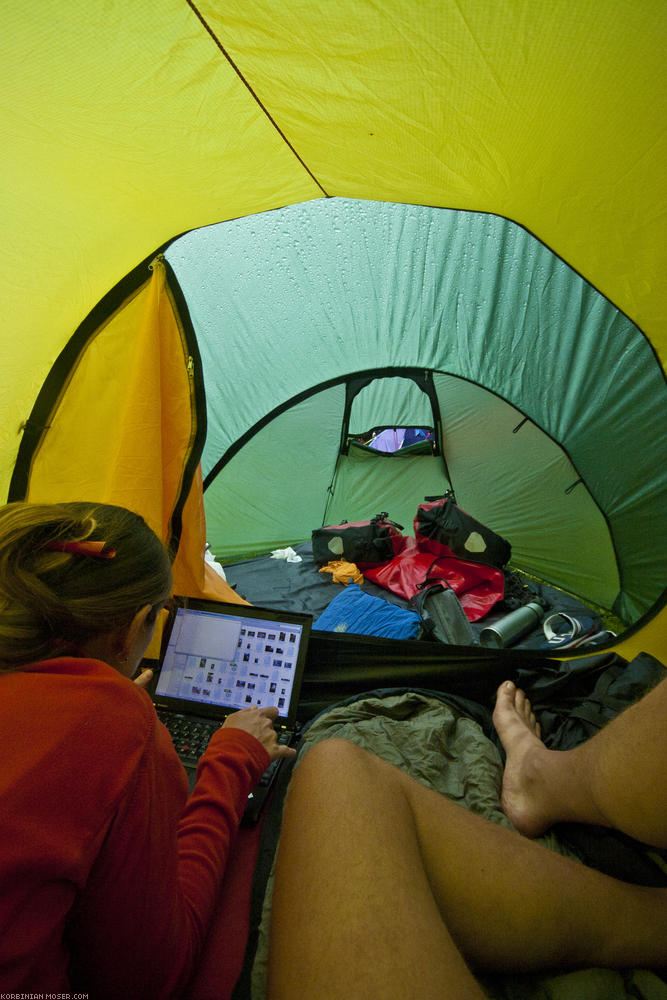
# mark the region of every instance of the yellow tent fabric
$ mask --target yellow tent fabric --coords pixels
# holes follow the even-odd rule
[[[165,280],[164,264],[159,260],[154,263],[152,279],[131,296],[94,333],[54,407],[52,425],[34,454],[26,500],[37,502],[89,499],[119,504],[140,513],[159,536],[168,541],[173,534],[172,516],[183,484],[185,465],[196,431],[191,382],[192,364]],[[205,522],[203,515],[201,473],[197,471],[186,502],[177,558],[173,567],[175,591],[241,603],[241,598],[204,562]]]
[[[165,242],[188,229],[313,198],[339,196],[463,208],[502,214],[530,230],[620,308],[645,332],[664,366],[666,329],[664,268],[665,228],[665,5],[656,0],[620,5],[615,0],[478,2],[471,0],[330,0],[315,4],[300,0],[145,0],[138,4],[75,0],[59,5],[41,0],[29,5],[10,0],[3,7],[3,57],[0,61],[0,139],[3,151],[3,391],[0,397],[0,480],[7,491],[24,421],[50,368],[81,321],[112,286]],[[140,446],[136,461],[150,460]]]

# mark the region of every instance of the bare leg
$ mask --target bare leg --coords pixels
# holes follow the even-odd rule
[[[569,751],[549,751],[539,739],[539,731],[525,694],[508,681],[498,688],[494,723],[507,754],[502,797],[503,810],[518,830],[528,836],[537,836],[557,821],[583,822],[615,828],[647,844],[667,849],[667,707],[667,683],[666,679],[638,702],[620,714],[590,740]]]
[[[667,892],[627,885],[593,871],[459,807],[383,761],[342,740],[329,740],[315,746],[298,766],[290,791],[279,851],[272,914],[269,996],[274,1000],[306,996],[311,1000],[439,997],[463,998],[484,996],[463,961],[478,969],[501,971],[543,971],[553,967],[658,965],[662,959],[667,926]]]
[[[409,1000],[430,997],[482,1000],[484,995],[464,964],[440,916],[424,870],[413,815],[400,786],[384,784],[384,772],[377,768],[382,762],[347,742],[335,739],[316,745],[299,765],[292,780],[280,843],[278,865],[272,904],[269,998],[306,997],[310,1000]]]

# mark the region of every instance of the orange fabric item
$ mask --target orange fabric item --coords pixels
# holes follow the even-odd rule
[[[174,593],[184,595],[241,604],[249,604],[205,561],[206,527],[203,502],[201,466],[197,468],[183,513],[180,544],[173,567]]]
[[[334,583],[339,583],[346,586],[351,582],[358,584],[363,583],[363,577],[356,564],[343,560],[333,560],[320,568],[319,572],[332,574],[332,579]]]

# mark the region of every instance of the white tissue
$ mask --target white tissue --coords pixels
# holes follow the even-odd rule
[[[204,556],[206,563],[211,566],[216,573],[224,580],[227,580],[222,565],[216,560],[209,547],[207,546]]]
[[[288,548],[274,550],[271,554],[271,558],[284,560],[291,563],[302,562],[302,557],[296,553],[292,547],[286,547]]]

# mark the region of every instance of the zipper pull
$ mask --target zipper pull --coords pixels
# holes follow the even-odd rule
[[[194,362],[193,357],[189,354],[187,362],[187,371],[189,379],[194,380]]]

